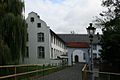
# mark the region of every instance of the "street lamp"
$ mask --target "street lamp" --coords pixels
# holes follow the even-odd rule
[[[90,23],[88,27],[87,29],[86,27],[87,32],[89,36],[91,48],[91,53],[90,51],[91,55],[91,62],[90,69],[92,72],[94,67],[93,60],[93,49],[92,45],[93,39],[96,29],[97,28],[92,27],[92,23]],[[92,80],[94,80],[94,77],[92,73]]]

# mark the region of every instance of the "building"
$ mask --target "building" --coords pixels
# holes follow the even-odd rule
[[[24,63],[27,64],[46,64],[57,63],[61,63],[63,60],[64,59],[68,58],[62,55],[66,55],[66,49],[65,42],[57,35],[50,29],[44,21],[40,19],[40,17],[37,13],[33,12],[32,12],[28,14],[28,16],[26,20],[27,26],[28,24],[27,30],[28,34],[27,32],[27,39],[26,50],[26,54],[24,59]]]
[[[26,53],[24,60],[24,63],[27,64],[41,64],[62,63],[67,62],[68,59],[68,65],[72,65],[74,63],[78,62],[82,62],[89,63],[90,59],[90,45],[89,36],[86,34],[57,34],[52,31],[43,20],[41,20],[39,15],[37,13],[33,12],[29,13],[27,18],[26,20],[27,26],[28,24],[27,31],[28,32],[27,34],[28,38],[27,36]],[[99,50],[101,49],[100,45],[98,45],[99,40],[97,35],[95,35],[93,39],[93,57],[95,58],[99,58],[99,54],[100,54]]]
[[[68,51],[67,56],[68,54],[68,65],[71,65],[76,62],[84,62],[89,63],[90,59],[90,46],[89,42],[90,44],[89,37],[87,34],[58,34],[58,36],[66,42],[67,49]],[[100,54],[99,50],[101,49],[100,45],[97,43],[99,42],[98,37],[96,34],[93,39],[93,46],[92,44],[93,48],[93,57],[95,58],[99,58],[99,54]]]

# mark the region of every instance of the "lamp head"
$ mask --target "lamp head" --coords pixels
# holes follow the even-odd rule
[[[89,28],[86,28],[88,35],[94,35],[96,30],[96,28],[92,27],[92,23],[90,23],[88,27]]]

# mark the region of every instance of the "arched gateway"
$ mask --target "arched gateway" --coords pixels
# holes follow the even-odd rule
[[[75,55],[75,63],[79,62],[79,58],[78,55]]]

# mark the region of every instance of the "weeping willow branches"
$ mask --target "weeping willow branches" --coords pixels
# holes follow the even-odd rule
[[[8,60],[8,63],[13,62],[11,63],[13,64],[17,64],[19,62],[20,56],[20,55],[24,55],[25,51],[26,35],[26,24],[24,19],[22,15],[22,12],[24,7],[24,3],[20,0],[1,0],[0,3],[0,21],[1,19],[0,24],[0,37],[1,35],[0,41],[1,39],[0,43],[1,41],[5,41],[4,42],[7,47],[6,49],[8,49],[10,55],[7,56],[11,57],[10,60],[10,62]],[[1,51],[0,54],[8,54],[6,53]],[[7,64],[6,62],[5,64]],[[4,58],[4,55],[3,56]],[[7,60],[7,57],[6,58]]]

